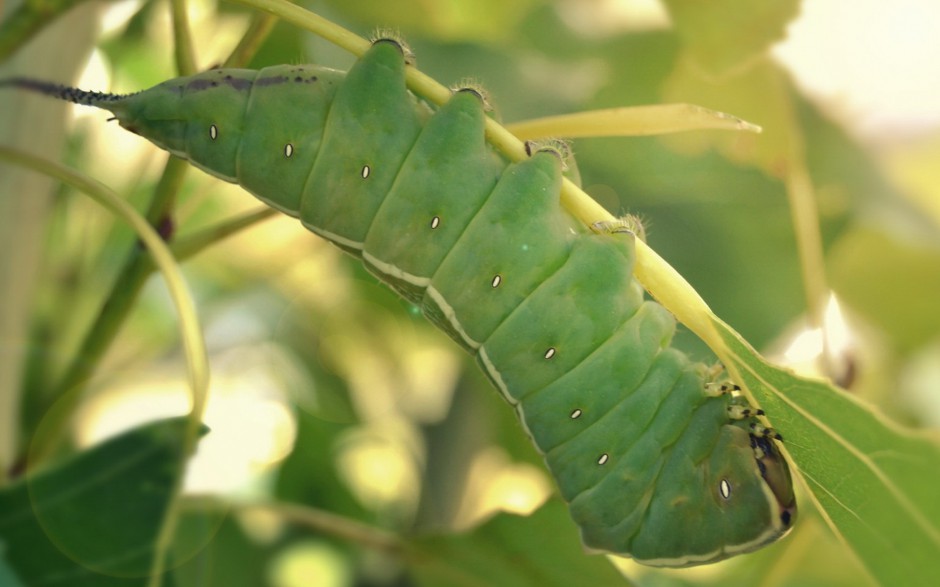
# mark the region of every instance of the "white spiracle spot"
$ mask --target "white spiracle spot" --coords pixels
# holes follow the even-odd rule
[[[218,138],[218,129],[216,125],[212,124],[209,128],[209,135],[210,139],[214,141]]]
[[[731,487],[729,482],[725,479],[721,479],[719,486],[719,492],[722,498],[726,500],[730,498],[731,494]]]

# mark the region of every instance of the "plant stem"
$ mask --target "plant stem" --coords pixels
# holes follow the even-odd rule
[[[253,510],[267,511],[277,514],[286,520],[344,540],[374,549],[392,552],[402,550],[404,545],[399,537],[386,531],[334,513],[299,504],[271,501],[228,501],[212,496],[191,496],[183,499],[181,503],[183,509],[191,511],[210,510],[233,510],[237,512],[245,512]]]
[[[277,18],[271,14],[256,12],[253,17],[248,29],[237,46],[224,63],[223,67],[229,68],[234,67],[244,67],[251,59],[265,39],[269,36],[277,22]]]
[[[52,455],[61,441],[65,428],[64,424],[72,414],[83,394],[83,388],[117,335],[153,268],[150,257],[135,243],[110,291],[99,310],[97,316],[59,382],[52,387],[51,400],[58,403],[56,411],[48,416],[61,421],[50,424],[49,429],[57,433],[36,438],[30,456],[32,465],[38,464]],[[145,217],[151,226],[157,226],[168,213],[188,167],[186,163],[172,157],[168,162]]]

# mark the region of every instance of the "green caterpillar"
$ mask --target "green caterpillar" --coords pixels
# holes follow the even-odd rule
[[[426,105],[406,90],[404,51],[399,43],[382,38],[346,73],[316,66],[279,65],[258,71],[217,69],[167,82],[132,95],[102,94],[22,79],[3,82],[111,111],[121,125],[215,176],[238,184],[356,257],[468,351],[514,410],[553,474],[589,549],[628,556],[648,565],[680,567],[706,563],[754,550],[785,535],[797,514],[789,470],[770,433],[753,422],[752,411],[724,387],[710,383],[708,369],[669,347],[676,321],[662,306],[644,299],[642,288],[632,277],[634,235],[620,226],[585,227],[560,207],[561,161],[551,149],[534,151],[524,162],[510,163],[486,144],[484,102],[475,90],[458,90],[439,110]]]

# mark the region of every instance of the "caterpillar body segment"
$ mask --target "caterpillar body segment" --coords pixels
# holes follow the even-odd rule
[[[589,549],[628,556],[654,566],[687,566],[715,561],[771,543],[791,529],[796,509],[787,465],[772,440],[749,429],[750,418],[729,418],[730,394],[710,392],[709,370],[669,347],[676,321],[664,308],[646,299],[633,276],[635,231],[585,227],[559,206],[563,163],[553,152],[535,151],[524,162],[509,162],[487,145],[484,138],[485,104],[475,92],[456,92],[446,105],[434,110],[406,91],[403,53],[395,43],[377,41],[347,74],[316,66],[278,66],[257,71],[217,70],[173,80],[133,95],[92,94],[19,80],[8,83],[110,110],[124,127],[225,180],[235,182],[362,260],[370,271],[423,310],[427,317],[469,351],[514,410],[551,470]]]

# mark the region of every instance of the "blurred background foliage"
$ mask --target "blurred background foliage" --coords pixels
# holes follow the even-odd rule
[[[786,183],[793,165],[806,165],[814,185],[826,276],[839,304],[827,305],[836,360],[827,373],[898,421],[923,429],[940,424],[940,166],[940,82],[934,74],[940,9],[925,0],[884,8],[875,2],[692,0],[339,0],[306,2],[304,6],[365,36],[378,26],[398,29],[416,52],[418,67],[445,84],[473,78],[489,91],[498,116],[506,122],[594,108],[682,101],[730,112],[765,127],[762,135],[701,132],[682,136],[579,140],[573,145],[585,189],[614,213],[636,213],[648,222],[648,242],[694,286],[716,312],[770,358],[807,369],[820,350],[807,326],[807,302]],[[214,372],[205,437],[185,479],[187,492],[306,504],[402,537],[419,536],[404,559],[370,543],[288,523],[271,511],[240,510],[224,520],[192,514],[179,532],[208,525],[215,540],[183,556],[171,579],[181,585],[227,585],[573,584],[582,576],[592,584],[615,584],[620,577],[601,557],[584,557],[565,513],[552,502],[553,485],[513,415],[465,355],[353,261],[288,218],[272,218],[219,243],[184,265],[203,320]],[[48,393],[75,354],[131,246],[132,234],[84,198],[57,186],[26,187],[4,166],[0,224],[4,246],[0,290],[3,294],[0,457],[8,470],[18,462],[57,399]],[[168,2],[127,0],[81,6],[5,61],[3,69],[114,92],[130,92],[175,76]],[[186,411],[185,377],[174,315],[160,280],[151,280],[102,362],[75,413],[72,439],[79,448],[142,422]],[[143,206],[153,193],[167,156],[93,112],[5,92],[0,139],[77,167]],[[619,561],[615,564],[636,585],[857,585],[871,582],[804,499],[801,520],[792,536],[758,553],[700,569],[664,573]],[[238,189],[195,171],[188,173],[172,217],[179,238],[258,205]],[[250,10],[210,0],[188,2],[200,70],[223,62],[249,24]],[[353,57],[293,27],[279,23],[249,65],[310,62],[346,69]],[[494,511],[530,513],[548,498],[550,506],[515,526],[500,516],[478,527]],[[704,345],[681,328],[676,343],[703,360],[712,360]],[[19,5],[8,1],[4,21]]]

